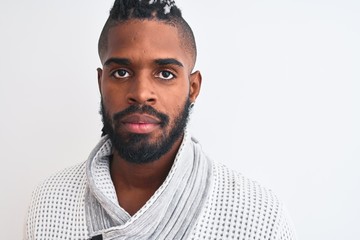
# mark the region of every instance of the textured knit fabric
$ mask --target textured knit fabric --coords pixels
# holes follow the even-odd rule
[[[200,146],[190,139],[186,133],[184,139],[168,175],[164,182],[154,194],[147,202],[134,216],[130,216],[118,203],[115,190],[112,186],[109,171],[109,157],[112,153],[111,148],[111,142],[107,137],[103,138],[88,159],[86,170],[89,189],[85,197],[85,205],[88,230],[91,237],[101,235],[105,239],[187,239],[190,233],[208,196],[212,170],[211,163],[201,152]]]
[[[201,161],[209,162],[212,167],[209,174],[203,175],[202,183],[206,182],[207,190],[203,191],[205,199],[203,204],[195,203],[195,207],[183,210],[179,217],[183,221],[190,223],[185,234],[172,235],[163,239],[228,239],[251,240],[290,240],[295,239],[294,232],[283,206],[273,193],[251,180],[217,162],[210,162],[194,139],[187,140],[192,147],[197,147],[199,156],[190,155],[185,158],[180,157],[186,148],[180,148],[179,152],[169,175],[163,184],[139,212],[132,216],[128,215],[118,204],[115,189],[110,177],[109,166],[106,156],[109,152],[111,147],[108,141],[102,140],[95,152],[103,151],[102,158],[93,165],[93,172],[92,176],[96,186],[101,191],[107,202],[112,204],[123,213],[116,216],[124,221],[115,226],[106,226],[102,223],[94,224],[93,220],[89,221],[89,216],[95,217],[88,212],[91,201],[89,195],[93,186],[86,174],[89,161],[64,170],[46,180],[34,191],[28,214],[25,235],[25,239],[38,240],[76,239],[83,240],[90,239],[94,231],[98,233],[105,232],[104,239],[159,239],[158,236],[134,236],[132,231],[136,228],[139,219],[146,215],[146,210],[155,205],[166,208],[169,204],[161,199],[161,194],[166,191],[174,194],[179,190],[169,183],[177,173],[181,175],[181,170],[182,162],[191,161],[195,158]],[[114,238],[106,233],[110,228],[121,229],[121,235]],[[109,220],[109,211],[103,211],[104,215],[94,219]],[[150,228],[163,227],[164,221],[160,221]],[[150,220],[152,214],[154,220],[159,219],[156,212],[152,212],[149,216]],[[94,226],[111,227],[108,229],[94,229]],[[172,219],[168,217],[170,226],[176,225]],[[132,226],[128,232],[126,226]],[[193,190],[190,195],[197,194]],[[189,215],[190,221],[185,221]],[[115,211],[110,211],[111,215]]]

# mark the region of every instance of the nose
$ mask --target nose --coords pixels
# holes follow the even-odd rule
[[[149,78],[143,76],[143,77],[139,76],[139,77],[133,79],[129,88],[127,96],[127,100],[129,104],[137,104],[142,105],[146,104],[149,105],[153,105],[155,104],[157,99],[154,91],[154,87],[153,84]]]

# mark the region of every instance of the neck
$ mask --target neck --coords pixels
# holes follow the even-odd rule
[[[128,162],[122,158],[115,151],[114,153],[111,165],[110,172],[120,205],[131,215],[141,208],[161,185],[167,176],[171,168],[176,155],[183,138],[179,138],[168,152],[158,159],[150,163],[142,164],[136,164]]]

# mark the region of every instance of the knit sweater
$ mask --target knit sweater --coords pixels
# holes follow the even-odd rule
[[[217,162],[211,161],[212,174],[207,198],[201,208],[195,222],[186,238],[191,239],[228,239],[251,240],[291,240],[295,239],[294,231],[282,203],[278,199],[274,193],[253,181]],[[86,161],[73,167],[64,170],[47,179],[37,187],[33,194],[28,214],[24,239],[31,240],[77,239],[82,240],[90,239],[90,233],[85,208],[89,183],[86,174]],[[108,168],[103,168],[102,173],[96,179],[105,191],[114,188]],[[126,233],[121,239],[145,239],[138,237],[126,237]],[[195,144],[197,140],[191,139],[191,144]],[[117,197],[110,194],[112,201]],[[170,171],[169,175],[174,174],[175,170]],[[168,188],[167,183],[161,188]],[[169,189],[175,192],[176,189]]]

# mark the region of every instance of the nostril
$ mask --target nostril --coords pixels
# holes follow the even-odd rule
[[[137,100],[136,98],[130,97],[128,99],[128,103],[131,104],[153,104],[157,101],[156,100],[155,98],[150,98],[146,99],[143,101]]]
[[[150,98],[146,100],[148,101],[146,102],[150,103],[154,103],[155,102],[155,98]]]
[[[128,98],[128,103],[131,104],[137,103],[136,99],[132,98]]]

